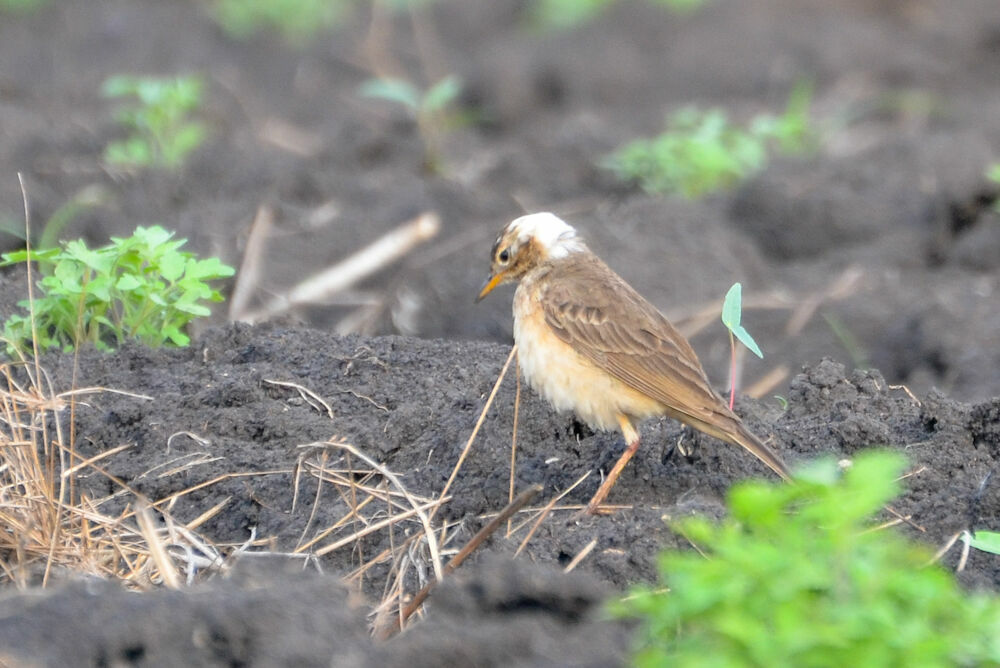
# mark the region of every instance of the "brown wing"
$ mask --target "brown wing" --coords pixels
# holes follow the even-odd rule
[[[695,353],[687,341],[659,311],[594,255],[558,263],[547,276],[545,292],[541,295],[546,320],[557,336],[583,355],[624,383],[662,403],[677,414],[673,417],[709,424],[721,416],[733,416],[711,387]]]

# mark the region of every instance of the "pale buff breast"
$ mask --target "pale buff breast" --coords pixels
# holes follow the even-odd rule
[[[541,395],[558,411],[571,410],[592,428],[606,430],[619,429],[618,415],[639,419],[664,414],[661,404],[626,385],[598,367],[556,336],[545,322],[543,311],[538,300],[538,292],[531,281],[523,281],[516,290],[513,304],[514,326],[514,339],[518,346],[518,358],[521,371],[530,386]]]

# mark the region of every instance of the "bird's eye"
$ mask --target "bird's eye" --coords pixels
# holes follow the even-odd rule
[[[499,253],[498,257],[498,261],[503,264],[506,264],[510,258],[509,249],[504,249]]]

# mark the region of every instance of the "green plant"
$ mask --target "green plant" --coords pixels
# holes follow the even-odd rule
[[[994,554],[1000,554],[1000,532],[986,531],[977,531],[973,532],[967,531],[963,531],[961,535],[961,539],[972,548],[982,551]]]
[[[964,593],[947,571],[929,563],[929,552],[892,530],[873,530],[871,518],[896,492],[903,459],[894,453],[863,452],[841,477],[833,460],[816,463],[790,483],[749,482],[733,487],[728,498],[729,518],[717,524],[695,516],[671,524],[701,552],[674,551],[661,554],[660,567],[665,586],[640,588],[614,608],[618,613],[640,618],[635,664],[639,666],[703,666],[708,656],[714,666],[994,666],[1000,659],[1000,604],[995,597]]]
[[[719,109],[701,111],[694,107],[682,108],[670,117],[666,131],[657,137],[630,142],[604,160],[603,165],[615,172],[621,180],[639,183],[645,190],[655,193],[677,192],[686,197],[694,198],[735,185],[766,166],[770,147],[785,154],[797,154],[807,151],[814,143],[814,134],[809,123],[808,110],[811,98],[811,84],[798,84],[792,92],[785,111],[781,116],[761,115],[754,118],[746,129],[730,123],[725,112]]]
[[[730,288],[725,297],[720,318],[729,332],[731,355],[731,361],[730,376],[731,382],[729,408],[733,410],[736,389],[735,385],[736,377],[736,350],[735,339],[739,339],[744,345],[760,358],[763,359],[763,354],[753,338],[741,323],[742,309],[742,288],[741,283],[737,282]]]
[[[424,143],[426,165],[433,171],[438,171],[440,166],[439,145],[441,138],[449,128],[461,122],[462,118],[454,108],[462,89],[461,79],[450,74],[423,91],[409,81],[392,78],[371,79],[364,82],[359,88],[359,92],[362,96],[384,100],[402,106],[413,119]]]
[[[752,134],[765,140],[771,140],[777,144],[779,152],[792,155],[804,153],[814,148],[816,135],[809,118],[809,110],[813,93],[813,86],[810,81],[804,80],[797,83],[790,93],[784,112],[779,116],[761,115],[752,120],[751,127]]]
[[[194,318],[211,314],[202,301],[221,301],[223,296],[207,282],[233,275],[234,269],[213,258],[198,260],[193,253],[178,250],[187,240],[172,240],[173,234],[158,226],[138,227],[131,237],[112,239],[109,245],[90,250],[82,240],[63,243],[62,247],[2,254],[0,267],[28,261],[37,261],[41,278],[38,284],[41,293],[32,304],[26,300],[18,305],[34,314],[13,314],[4,323],[4,335],[11,355],[15,349],[30,349],[34,330],[39,351],[55,347],[68,351],[85,340],[106,351],[132,338],[153,347],[169,344],[184,346],[190,342],[183,329]]]
[[[134,99],[138,104],[121,109],[116,118],[131,134],[124,140],[111,142],[105,149],[105,159],[110,163],[134,167],[155,167],[178,168],[192,151],[200,146],[206,137],[205,125],[189,117],[201,106],[203,84],[201,78],[196,76],[183,76],[159,78],[118,75],[108,78],[102,85],[102,93],[105,97]]]
[[[265,30],[276,29],[288,43],[295,44],[311,41],[334,26],[343,17],[344,13],[356,0],[219,0],[214,7],[214,18],[229,36],[239,39],[245,39]]]
[[[569,29],[591,21],[619,0],[536,0],[531,7],[531,23],[543,29]],[[709,0],[647,0],[651,4],[662,7],[676,13],[687,13],[697,10]]]

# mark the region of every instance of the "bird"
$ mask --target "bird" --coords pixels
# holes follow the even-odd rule
[[[692,346],[667,318],[590,250],[575,228],[548,211],[520,216],[505,226],[492,246],[490,272],[475,301],[479,302],[501,284],[518,283],[513,298],[514,341],[517,347],[518,366],[527,383],[559,412],[572,411],[593,429],[603,431],[620,430],[627,446],[583,511],[595,515],[640,444],[638,424],[647,418],[668,416],[725,442],[747,449],[782,478],[791,480],[791,472],[779,455],[750,431],[713,388]]]

